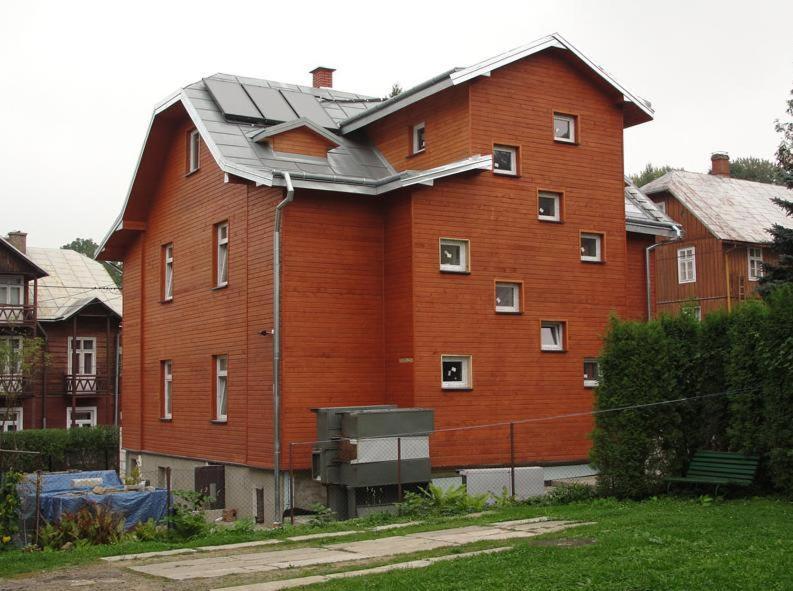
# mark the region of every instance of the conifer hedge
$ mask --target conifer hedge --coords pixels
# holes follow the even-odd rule
[[[119,432],[117,428],[100,426],[91,428],[59,429],[33,429],[1,434],[0,449],[39,452],[35,454],[23,454],[11,452],[0,452],[0,472],[10,470],[21,472],[32,472],[36,470],[54,471],[72,469],[111,469],[117,467],[119,444]]]
[[[777,288],[765,301],[753,300],[741,304],[732,313],[718,312],[706,316],[700,324],[689,313],[646,322],[611,320],[601,358],[601,380],[596,395],[596,417],[591,460],[601,472],[600,485],[602,493],[622,497],[641,497],[660,491],[665,477],[683,473],[689,460],[698,449],[737,451],[760,456],[762,461],[757,484],[793,497],[793,284]],[[615,409],[693,397],[713,395],[699,400],[627,410]]]

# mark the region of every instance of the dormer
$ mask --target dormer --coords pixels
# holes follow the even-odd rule
[[[328,151],[342,145],[341,138],[306,119],[302,118],[269,127],[253,134],[251,138],[255,143],[268,143],[274,152],[326,158]]]

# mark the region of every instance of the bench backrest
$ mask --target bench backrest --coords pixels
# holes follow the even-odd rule
[[[728,479],[737,483],[749,484],[753,481],[759,460],[755,457],[746,456],[740,453],[730,452],[698,451],[694,456],[688,468],[687,477],[716,478]]]

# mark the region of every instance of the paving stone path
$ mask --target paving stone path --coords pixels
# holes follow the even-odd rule
[[[354,562],[401,555],[463,545],[483,541],[525,538],[558,531],[583,524],[579,522],[561,521],[550,521],[545,518],[534,518],[393,536],[369,540],[326,544],[318,546],[227,555],[221,557],[189,558],[130,567],[134,571],[168,579],[181,581],[190,579],[209,578],[273,571],[291,568]]]

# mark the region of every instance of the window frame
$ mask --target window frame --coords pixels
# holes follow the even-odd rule
[[[11,432],[8,428],[11,424],[16,428],[12,431],[22,431],[24,428],[24,409],[21,405],[16,407],[0,407],[0,432]],[[15,414],[16,418],[13,420],[6,420],[6,416],[9,411]]]
[[[678,284],[683,284],[696,283],[697,278],[696,269],[696,246],[687,246],[676,249]],[[686,272],[686,278],[684,278],[685,265],[689,260],[689,255],[682,256],[684,255],[680,254],[689,251],[690,251],[691,272],[691,278],[687,278],[688,276]]]
[[[173,417],[172,409],[173,403],[173,363],[171,359],[161,361],[162,389],[162,419],[167,420],[171,420]]]
[[[762,247],[753,247],[749,246],[747,249],[748,277],[748,281],[759,281],[763,276],[763,266],[764,260]],[[753,255],[753,251],[759,252],[759,257]],[[756,274],[753,270],[753,261],[756,265]]]
[[[583,360],[584,375],[583,384],[585,388],[595,388],[599,386],[600,376],[599,360],[594,357],[585,357]],[[595,367],[595,377],[594,379],[588,375],[586,370],[588,364],[593,364]]]
[[[566,144],[575,145],[579,143],[579,132],[580,132],[578,123],[579,119],[577,115],[558,111],[554,111],[552,120],[553,136],[554,141]],[[556,135],[556,118],[568,120],[571,124],[570,128],[571,130],[571,138],[563,138]]]
[[[214,225],[214,288],[220,288],[227,287],[229,283],[229,259],[230,237],[230,226],[227,219]],[[221,280],[221,260],[225,258],[225,280]],[[221,238],[221,232],[225,227],[225,238]],[[223,251],[225,256],[220,256]]]
[[[544,222],[560,223],[563,221],[562,208],[563,206],[564,192],[547,189],[537,189],[537,219]],[[548,216],[540,213],[540,199],[544,197],[553,197],[556,202],[556,216]]]
[[[426,139],[426,122],[422,120],[422,122],[415,124],[411,127],[411,155],[416,155],[425,152],[427,144]],[[423,131],[422,140],[423,138],[423,146],[419,148],[419,131]]]
[[[494,309],[497,314],[518,314],[522,313],[523,295],[523,281],[505,280],[498,279],[494,281]],[[512,306],[500,306],[496,300],[498,296],[498,288],[501,286],[508,286],[512,287],[516,305]]]
[[[169,302],[173,300],[174,296],[174,244],[171,242],[162,246],[162,264],[163,268],[162,275],[162,283],[161,296],[162,302]]]
[[[567,332],[567,322],[562,320],[540,320],[540,350],[543,352],[565,352],[567,349],[567,341],[568,337]],[[546,346],[543,342],[543,330],[546,328],[551,328],[556,326],[560,331],[560,342],[558,346]]]
[[[67,373],[72,376],[73,360],[74,355],[73,346],[73,338],[80,342],[80,347],[77,354],[79,361],[79,369],[76,376],[97,376],[97,337],[93,336],[80,336],[74,337],[70,334],[67,338]],[[90,351],[92,355],[91,373],[80,373],[84,368],[84,356],[86,350],[82,344],[87,341],[92,342],[92,347]]]
[[[605,262],[605,234],[601,232],[589,231],[581,231],[579,234],[579,253],[581,262],[588,263],[601,263]],[[596,254],[594,257],[583,254],[583,241],[585,238],[590,239],[594,238],[596,241]]]
[[[662,200],[658,201],[653,201],[654,205],[665,215],[667,215],[666,206],[666,202],[665,200]]]
[[[97,406],[78,406],[74,409],[78,412],[89,412],[90,416],[86,423],[86,419],[75,419],[75,428],[90,427],[94,427],[98,426],[98,417]],[[66,424],[66,429],[72,429],[72,407],[67,405]]]
[[[22,375],[22,354],[24,346],[24,337],[20,335],[11,334],[9,335],[0,335],[0,343],[8,343],[9,349],[17,355],[17,359],[13,360],[15,365],[6,367],[0,364],[0,374],[4,374],[13,377],[17,377]],[[16,342],[16,346],[12,345]]]
[[[228,354],[213,355],[213,422],[218,423],[226,423],[228,420],[228,369],[229,365]],[[225,412],[221,414],[221,378],[223,381],[223,389],[222,389],[225,406]],[[225,369],[221,370],[220,366],[221,360],[225,360]]]
[[[452,391],[469,391],[473,389],[473,382],[472,355],[446,354],[442,354],[440,362],[441,378],[441,389]],[[462,372],[465,379],[459,382],[455,381],[445,381],[444,376],[444,371],[443,366],[444,362],[458,362],[462,362]]]
[[[467,239],[444,237],[439,237],[439,271],[443,273],[449,273],[466,274],[470,273],[470,241]],[[460,265],[443,264],[443,251],[444,243],[461,246]]]
[[[519,176],[519,147],[505,144],[494,144],[492,150],[492,173],[505,176]],[[511,156],[511,169],[502,169],[496,168],[496,163],[495,152],[500,151],[509,153]]]
[[[4,300],[0,300],[0,305],[11,306],[23,306],[25,303],[25,283],[23,275],[2,274],[4,275],[0,275],[0,285],[2,285],[5,296]],[[12,303],[11,295],[12,291],[18,294],[18,303]]]
[[[187,159],[187,174],[189,175],[199,170],[200,168],[200,134],[198,130],[194,128],[193,130],[188,133],[187,144],[188,142]]]

